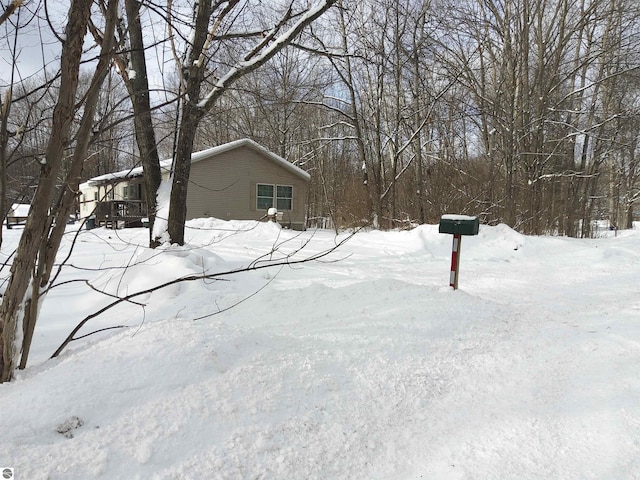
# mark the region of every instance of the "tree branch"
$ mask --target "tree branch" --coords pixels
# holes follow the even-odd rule
[[[273,41],[268,47],[263,41],[258,45],[248,54],[249,60],[240,61],[218,80],[212,89],[198,105],[199,109],[204,113],[212,109],[217,100],[228,87],[233,83],[245,75],[255,70],[268,61],[298,36],[306,26],[310,24],[335,4],[338,0],[322,0],[309,10],[287,31],[273,40]]]
[[[175,279],[153,287],[118,298],[114,301],[102,308],[86,317],[80,322],[76,326],[53,354],[51,358],[57,357],[66,347],[70,342],[76,339],[75,335],[86,323],[118,305],[125,302],[130,302],[133,298],[160,290],[169,286],[184,282],[215,279],[244,272],[253,271],[280,266],[289,266],[307,263],[312,261],[316,261],[327,256],[336,251],[356,234],[360,230],[356,230],[345,238],[337,242],[333,247],[299,260],[293,260],[292,257],[308,245],[309,240],[292,253],[288,254],[282,259],[274,261],[269,260],[265,260],[264,263],[259,264],[254,261],[247,266],[227,271],[208,274],[194,275],[189,275]],[[275,252],[284,242],[275,246],[270,253]]]
[[[24,0],[13,0],[6,8],[2,14],[0,16],[0,25],[2,25],[22,4]]]

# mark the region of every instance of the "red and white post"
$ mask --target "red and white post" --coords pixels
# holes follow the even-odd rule
[[[461,234],[453,234],[452,256],[450,276],[450,285],[454,290],[458,288],[459,265],[460,261],[461,241]]]

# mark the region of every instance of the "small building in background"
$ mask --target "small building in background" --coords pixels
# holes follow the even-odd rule
[[[31,205],[29,204],[20,204],[14,203],[9,210],[6,217],[6,224],[9,229],[14,225],[25,224],[28,216]]]
[[[193,153],[187,200],[187,219],[214,217],[225,220],[259,220],[265,218],[270,208],[277,208],[279,222],[285,227],[300,230],[306,229],[307,194],[310,177],[308,173],[249,139],[243,139]],[[80,216],[84,218],[95,218],[95,226],[140,226],[147,213],[141,166],[92,178],[80,186]],[[161,163],[164,181],[168,179],[172,160],[166,160]]]

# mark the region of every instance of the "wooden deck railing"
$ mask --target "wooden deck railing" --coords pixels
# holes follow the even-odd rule
[[[147,217],[147,209],[146,202],[139,200],[113,200],[100,202],[97,205],[95,214],[96,218],[96,226],[104,226],[113,228],[135,226],[141,226],[141,219]]]

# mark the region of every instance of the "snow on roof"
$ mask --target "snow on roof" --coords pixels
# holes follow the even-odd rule
[[[18,217],[27,217],[29,212],[30,206],[30,204],[13,204],[9,212],[10,217],[11,216]]]
[[[260,153],[274,162],[308,181],[311,177],[308,173],[250,139],[245,138],[197,152],[193,153],[191,157],[191,162],[194,163],[231,150],[244,146],[248,147]],[[113,182],[120,179],[137,177],[143,175],[143,170],[141,166],[90,178],[86,183],[89,187],[97,184]],[[165,171],[170,171],[172,159],[167,159],[160,162],[161,169]]]
[[[140,167],[131,168],[121,171],[104,174],[90,179],[82,185],[92,186],[103,183],[109,183],[119,179],[130,178],[134,178],[143,175],[143,166],[138,166]],[[171,159],[167,160],[160,161],[160,166],[162,170],[169,171],[171,164]]]

